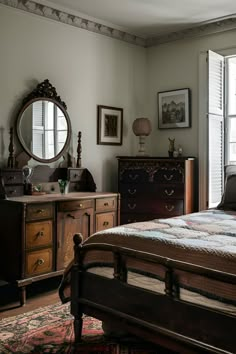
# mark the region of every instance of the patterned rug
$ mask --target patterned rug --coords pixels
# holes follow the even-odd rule
[[[37,310],[25,313],[17,316],[4,319],[0,321],[0,354],[11,353],[16,353],[20,354],[27,353],[48,353],[99,354],[169,354],[170,352],[160,348],[154,347],[150,344],[133,340],[132,342],[127,342],[127,338],[121,340],[109,338],[104,335],[101,322],[91,317],[85,316],[83,326],[82,341],[76,349],[73,345],[74,340],[73,325],[73,319],[70,313],[69,304],[63,305],[59,303],[57,304],[39,308]]]

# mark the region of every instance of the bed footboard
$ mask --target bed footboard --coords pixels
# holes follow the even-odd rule
[[[227,354],[236,352],[236,317],[217,310],[181,300],[179,294],[178,271],[181,271],[236,285],[236,276],[234,275],[178,261],[152,254],[106,244],[95,244],[81,245],[82,236],[77,233],[74,237],[75,257],[71,272],[71,312],[74,318],[75,341],[79,342],[81,338],[82,322],[82,315],[86,314],[104,321],[111,321],[126,331],[174,351],[181,352],[181,354],[202,353],[216,353]],[[134,259],[136,263],[147,262],[153,266],[160,265],[165,269],[165,289],[163,294],[131,285],[127,281],[128,270],[127,265],[127,259]],[[89,252],[105,251],[113,254],[113,277],[109,278],[89,272],[84,264],[84,260]]]

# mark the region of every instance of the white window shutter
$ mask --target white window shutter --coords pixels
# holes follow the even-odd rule
[[[208,208],[215,207],[220,201],[222,196],[223,190],[224,153],[224,57],[209,50],[208,55]]]

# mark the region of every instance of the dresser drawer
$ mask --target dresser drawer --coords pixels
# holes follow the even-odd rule
[[[143,169],[128,169],[121,174],[120,175],[120,182],[123,183],[145,183],[149,181],[149,176],[148,172]]]
[[[23,185],[5,185],[5,189],[6,193],[9,198],[13,197],[22,196],[24,193],[24,189]]]
[[[67,211],[74,211],[82,209],[92,208],[94,204],[93,200],[91,199],[88,200],[84,199],[80,199],[82,200],[71,201],[59,202],[58,205],[58,211],[66,212]]]
[[[154,175],[153,180],[154,182],[163,183],[174,183],[179,182],[183,183],[184,181],[184,169],[176,168],[160,168]]]
[[[1,174],[4,180],[5,185],[14,184],[23,184],[23,175],[22,170],[13,170],[10,169],[6,170],[1,170]]]
[[[52,244],[52,237],[53,233],[52,232],[53,228],[51,220],[46,220],[48,221],[44,221],[31,223],[26,224],[26,248],[32,248],[40,246],[44,246],[50,244]]]
[[[25,273],[26,271],[26,276],[29,276],[41,274],[49,272],[53,270],[53,264],[52,249],[50,248],[26,253],[26,266]]]
[[[134,214],[137,213],[148,213],[146,214],[152,213],[163,216],[166,215],[174,216],[175,215],[182,215],[184,210],[184,205],[183,200],[173,199],[174,200],[166,199],[161,200],[140,198],[142,199],[135,198],[137,199],[132,198],[134,199],[121,199],[121,208],[122,212],[126,212]]]
[[[106,198],[96,199],[96,211],[104,211],[114,209],[116,208],[116,198],[114,197],[110,197],[112,198]]]
[[[48,203],[41,203],[39,204],[35,204],[27,205],[26,212],[26,219],[27,221],[31,221],[35,220],[52,218],[53,216],[53,205]]]
[[[105,213],[97,214],[96,217],[96,232],[99,231],[101,231],[110,228],[114,227],[116,224],[116,216],[115,212],[108,212],[110,213]]]
[[[145,197],[150,196],[151,198],[154,194],[157,198],[165,198],[182,199],[184,196],[184,184],[182,183],[170,184],[165,184],[149,183],[144,185],[142,184],[121,184],[120,187],[120,191],[122,198],[128,198]]]

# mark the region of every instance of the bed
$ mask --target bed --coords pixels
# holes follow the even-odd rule
[[[71,301],[71,312],[74,317],[75,340],[80,341],[84,313],[99,319],[115,328],[119,328],[182,354],[199,353],[236,353],[236,212],[213,209],[168,219],[161,219],[124,225],[96,233],[82,244],[82,236],[78,234],[74,236],[75,256],[73,263],[66,269],[59,291],[62,302]]]

